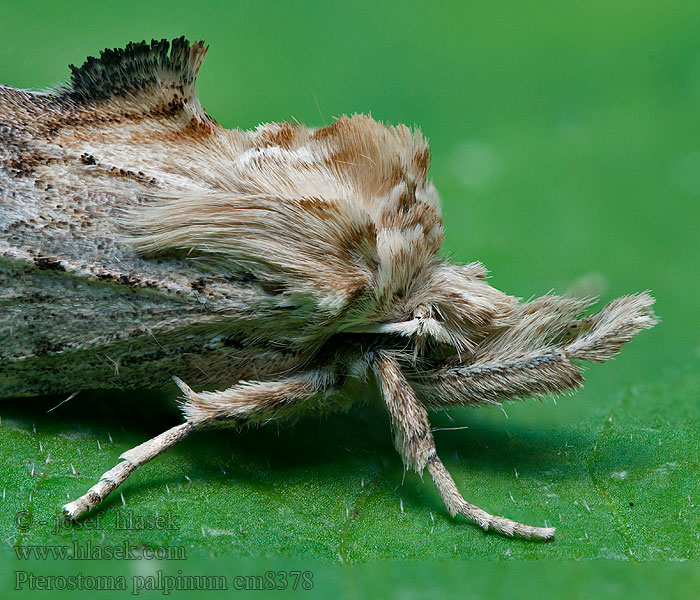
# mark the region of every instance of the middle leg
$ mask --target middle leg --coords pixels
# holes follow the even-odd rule
[[[503,517],[492,515],[476,506],[465,501],[452,478],[437,454],[426,410],[405,378],[396,360],[386,353],[380,353],[375,363],[375,371],[381,383],[382,392],[391,418],[395,445],[402,457],[405,465],[421,473],[426,466],[448,510],[452,516],[459,514],[476,523],[485,530],[492,529],[508,536],[516,535],[527,538],[553,539],[555,528],[529,526]]]

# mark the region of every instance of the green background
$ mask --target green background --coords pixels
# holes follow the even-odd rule
[[[287,428],[199,433],[134,475],[99,511],[101,529],[53,530],[50,520],[63,502],[83,493],[128,448],[178,422],[174,389],[158,393],[86,392],[47,415],[63,397],[6,402],[1,409],[0,462],[0,565],[6,590],[14,586],[14,572],[122,574],[128,578],[156,573],[252,575],[272,570],[313,570],[315,588],[289,595],[433,597],[450,590],[470,599],[552,591],[572,598],[636,596],[697,597],[700,593],[699,395],[698,240],[700,182],[700,6],[697,2],[618,2],[607,0],[580,2],[184,2],[4,2],[0,19],[0,82],[17,87],[45,88],[67,79],[67,65],[129,41],[184,35],[211,44],[197,87],[204,108],[224,126],[250,128],[261,122],[295,119],[317,127],[344,113],[368,112],[382,121],[420,126],[433,148],[431,175],[443,199],[448,252],[460,261],[481,260],[493,272],[492,285],[520,297],[573,289],[599,293],[602,299],[652,289],[662,323],[633,342],[613,363],[589,368],[586,388],[572,397],[491,408],[453,410],[433,417],[435,428],[469,427],[435,432],[438,451],[467,499],[490,511],[533,524],[557,525],[557,541],[546,544],[507,539],[448,516],[429,479],[405,473],[391,443],[387,416],[378,404]],[[83,544],[113,546],[126,540],[139,547],[184,547],[186,561],[122,561],[16,560],[15,546]],[[120,508],[141,516],[164,514],[176,517],[179,530],[116,530],[115,516]],[[14,515],[21,510],[33,521],[18,528]],[[690,561],[684,565],[662,565],[655,561]],[[356,393],[377,398],[374,388]]]

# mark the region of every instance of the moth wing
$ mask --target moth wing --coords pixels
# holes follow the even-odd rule
[[[206,46],[180,38],[127,45],[124,49],[107,50],[72,70],[71,83],[49,94],[0,88],[0,113],[4,117],[2,198],[0,243],[2,254],[96,280],[148,289],[178,302],[197,303],[205,312],[237,318],[249,337],[290,345],[319,344],[337,329],[364,329],[377,319],[404,320],[412,308],[403,306],[393,315],[396,298],[407,297],[408,288],[434,265],[443,235],[438,199],[427,179],[428,142],[405,126],[386,127],[363,115],[342,118],[318,131],[287,123],[263,125],[252,131],[225,130],[206,114],[195,94],[195,78],[206,53]]]
[[[18,396],[41,393],[60,393],[102,386],[145,387],[164,385],[174,371],[192,383],[215,385],[288,368],[298,360],[293,348],[266,343],[270,335],[255,323],[268,323],[276,316],[263,306],[256,310],[261,289],[233,274],[214,272],[199,262],[177,254],[155,257],[136,252],[124,235],[122,223],[133,212],[165,194],[210,191],[218,161],[210,156],[224,130],[204,112],[195,94],[195,79],[207,47],[181,39],[130,44],[124,49],[109,50],[73,69],[70,83],[53,91],[41,92],[0,87],[0,395]]]
[[[184,278],[176,276],[181,270],[171,263],[162,268],[138,256],[120,236],[119,218],[148,202],[149,198],[163,190],[192,191],[207,174],[204,148],[207,138],[223,130],[203,111],[194,91],[196,75],[207,50],[202,42],[191,44],[182,37],[171,42],[164,40],[128,44],[124,49],[104,50],[99,58],[89,57],[80,68],[71,65],[71,82],[51,92],[38,92],[0,87],[0,125],[3,134],[0,146],[0,229],[3,254],[34,261],[45,259],[69,271],[109,280],[123,277],[133,282],[142,275],[163,290],[187,287],[195,271]],[[202,174],[194,179],[181,174],[187,171]]]

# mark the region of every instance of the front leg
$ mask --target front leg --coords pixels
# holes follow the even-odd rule
[[[380,353],[375,362],[374,369],[381,383],[383,396],[389,411],[394,435],[394,443],[402,457],[405,465],[421,473],[426,466],[448,510],[452,516],[460,514],[479,525],[485,530],[492,529],[508,536],[516,535],[526,538],[552,539],[555,529],[548,527],[536,527],[525,525],[503,517],[491,515],[478,507],[465,501],[459,492],[454,481],[437,455],[433,437],[425,408],[405,378],[396,360],[387,353]]]

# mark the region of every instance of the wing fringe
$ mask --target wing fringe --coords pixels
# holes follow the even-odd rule
[[[71,80],[69,85],[60,90],[60,95],[79,103],[86,103],[107,100],[113,97],[124,96],[154,87],[167,86],[178,88],[187,101],[194,96],[195,79],[209,47],[202,41],[191,43],[182,36],[171,41],[165,39],[130,43],[123,48],[101,50],[99,58],[89,56],[80,68],[70,64]]]

